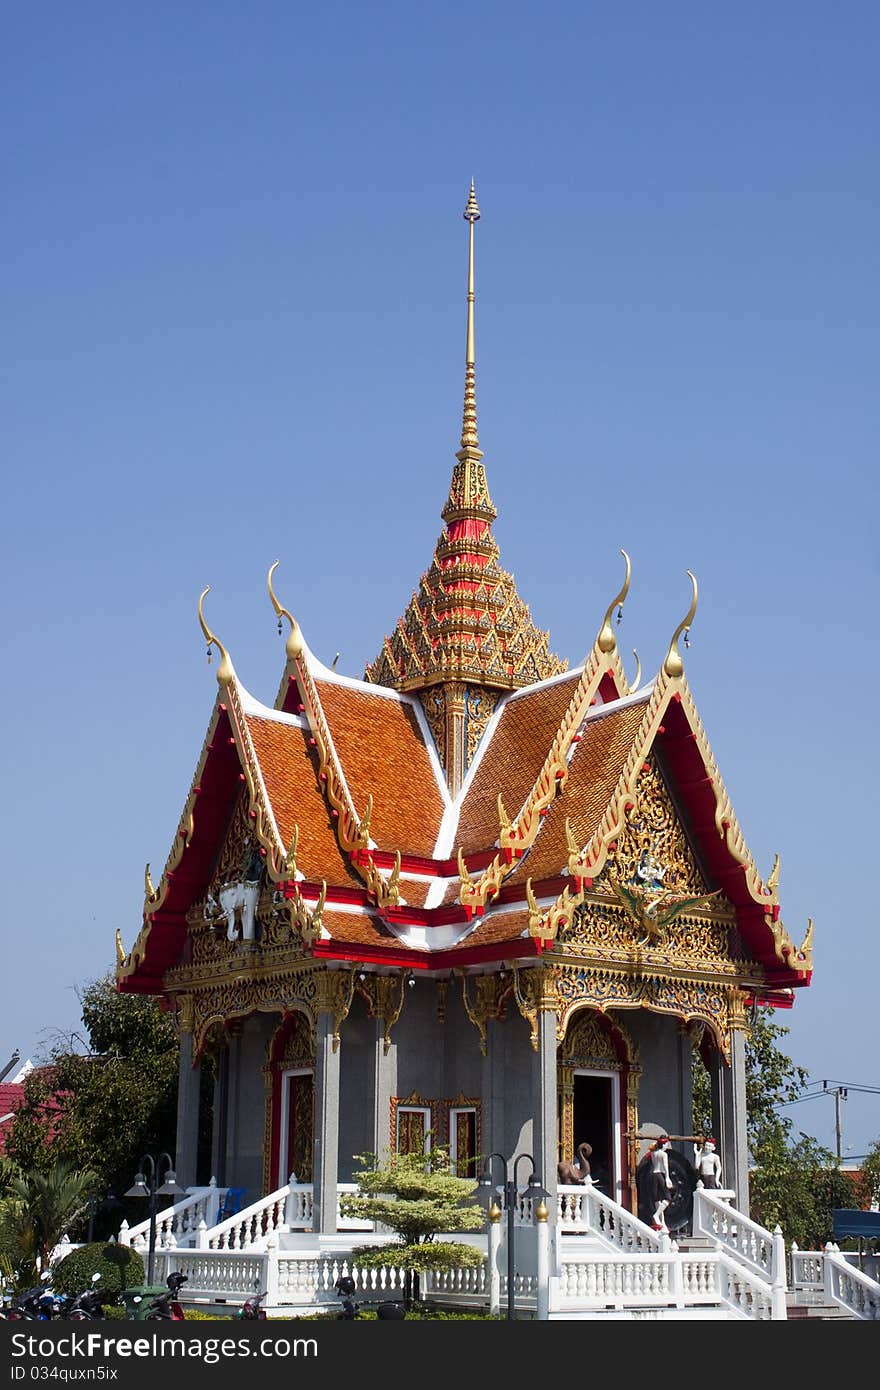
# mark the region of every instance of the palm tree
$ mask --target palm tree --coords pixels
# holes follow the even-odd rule
[[[68,1162],[62,1160],[46,1171],[22,1172],[9,1183],[9,1195],[20,1202],[24,1217],[33,1232],[34,1244],[42,1267],[46,1266],[51,1251],[68,1228],[86,1209],[90,1193],[98,1181],[97,1175],[89,1170],[77,1170]]]

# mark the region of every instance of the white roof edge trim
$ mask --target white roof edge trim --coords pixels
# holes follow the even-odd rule
[[[266,706],[249,693],[239,682],[238,686],[243,710],[245,714],[277,723],[308,730],[308,722],[304,716],[284,712],[272,707]]]
[[[583,720],[583,724],[594,722],[606,716],[633,705],[647,702],[655,686],[655,680],[651,680],[636,691],[613,701],[598,705],[589,710]]]
[[[521,688],[510,693],[508,698],[512,701],[521,697],[552,686],[574,677],[579,677],[583,672],[587,663],[583,662],[579,665],[568,669],[556,675]]]
[[[306,646],[305,653],[313,678],[363,693],[380,696],[409,706],[414,713],[445,809],[451,804],[448,787],[424,712],[419,701],[411,695],[377,684],[342,675],[323,665]]]

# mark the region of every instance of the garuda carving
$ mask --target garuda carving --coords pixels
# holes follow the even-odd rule
[[[608,873],[608,881],[625,910],[638,924],[643,933],[638,945],[655,944],[665,941],[669,924],[684,911],[704,906],[713,898],[720,894],[721,890],[696,895],[678,892],[663,885],[667,869],[659,864],[649,851],[645,849],[640,856],[635,872],[628,881],[622,882],[612,874]]]

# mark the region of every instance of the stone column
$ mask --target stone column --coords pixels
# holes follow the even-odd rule
[[[533,1154],[536,1170],[544,1187],[548,1193],[547,1203],[551,1227],[555,1226],[557,1206],[557,1044],[556,1040],[557,1012],[542,1001],[537,1012],[538,1050],[534,1055],[533,1078]]]
[[[721,1180],[723,1188],[732,1189],[736,1192],[735,1206],[745,1214],[749,1215],[749,1189],[746,1117],[745,1058],[745,1031],[736,1028],[731,1031],[731,1058],[729,1067],[718,1050],[712,1053],[710,1069],[713,1123],[719,1140],[719,1151],[722,1167]]]
[[[385,1044],[386,1021],[380,1017],[375,1023],[373,1090],[373,1149],[380,1167],[388,1162],[391,1154],[391,1103],[395,1088],[396,1060],[393,1043],[386,1053]]]
[[[486,1033],[486,1048],[481,1067],[481,1125],[480,1146],[483,1156],[495,1151],[507,1156],[504,1122],[504,1093],[503,1080],[504,1058],[504,1041],[501,1031],[503,1023],[488,1018],[485,1023]]]
[[[313,1230],[322,1233],[336,1233],[337,1225],[338,1139],[339,1130],[338,1117],[340,1082],[340,1058],[338,1047],[334,1047],[334,1018],[331,1012],[319,1012],[317,1020],[316,1035],[317,1041],[316,1056],[314,1111]]]
[[[183,1188],[196,1185],[197,1168],[200,1104],[200,1061],[193,1061],[193,1034],[188,1029],[182,1028],[180,1035],[175,1162],[176,1181]]]

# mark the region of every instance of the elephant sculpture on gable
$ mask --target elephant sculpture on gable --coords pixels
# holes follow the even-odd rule
[[[218,891],[219,902],[210,894],[207,900],[207,907],[212,914],[225,916],[227,924],[227,940],[232,941],[240,938],[243,942],[255,940],[256,924],[256,911],[259,895],[259,880],[244,880],[236,883],[231,882],[223,884]]]

